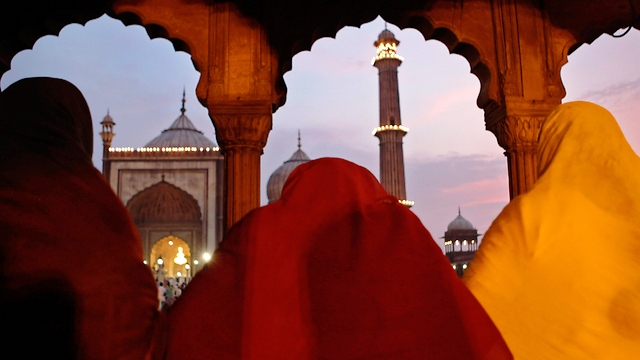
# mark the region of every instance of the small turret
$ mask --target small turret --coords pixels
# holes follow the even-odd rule
[[[102,122],[100,123],[102,126],[102,130],[100,133],[101,138],[102,136],[103,143],[105,146],[110,147],[111,143],[112,140],[115,134],[113,132],[113,128],[115,124],[108,111]]]
[[[102,127],[102,132],[101,130],[100,135],[103,141],[103,174],[108,180],[110,170],[109,151],[110,146],[112,141],[115,134],[113,130],[115,123],[109,114],[109,109],[106,115],[101,123]]]

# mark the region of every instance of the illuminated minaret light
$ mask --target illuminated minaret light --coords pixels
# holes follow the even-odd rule
[[[402,204],[408,207],[412,207],[413,201],[406,200],[406,193],[402,139],[409,129],[401,125],[397,69],[404,59],[395,52],[399,42],[391,32],[385,28],[374,45],[377,49],[377,54],[372,61],[372,65],[379,69],[379,94],[380,116],[379,126],[373,130],[373,135],[379,138],[380,144],[380,182],[388,193],[397,197]]]

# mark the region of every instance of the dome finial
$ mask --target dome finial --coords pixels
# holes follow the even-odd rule
[[[461,215],[460,204],[458,207],[458,215]]]
[[[186,111],[185,106],[186,98],[185,100],[186,90],[184,87],[183,89],[182,106],[180,110],[182,115],[184,115]]]
[[[302,149],[301,148],[301,142],[300,129],[298,129],[298,150]]]

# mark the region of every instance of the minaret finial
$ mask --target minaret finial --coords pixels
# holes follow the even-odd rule
[[[107,116],[111,115],[110,114],[110,109],[108,108],[107,112]]]
[[[182,115],[184,115],[186,111],[185,106],[186,99],[185,98],[186,94],[186,90],[187,89],[183,88],[182,106],[182,108],[180,110]]]
[[[461,215],[460,205],[459,207],[458,205],[458,215]]]
[[[387,30],[387,23],[385,20],[385,30]]]
[[[298,129],[298,150],[302,149],[301,148],[301,142],[300,129]]]

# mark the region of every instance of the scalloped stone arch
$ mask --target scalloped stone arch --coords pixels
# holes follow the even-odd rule
[[[172,44],[175,51],[182,51],[192,55],[191,47],[189,45],[186,41],[175,37],[171,37],[168,30],[164,26],[150,22],[151,23],[145,23],[139,16],[132,12],[124,12],[119,14],[111,13],[112,14],[106,13],[111,17],[121,21],[125,26],[136,25],[142,26],[146,31],[151,40],[158,38],[161,38],[167,40]],[[198,70],[198,64],[194,61],[193,63],[196,70]]]
[[[485,108],[499,100],[491,97],[489,89],[492,84],[492,72],[487,61],[483,60],[479,46],[468,40],[462,41],[452,28],[440,24],[434,28],[434,21],[424,16],[411,16],[404,18],[397,15],[391,16],[392,22],[398,25],[401,29],[412,28],[420,32],[426,41],[432,39],[440,41],[453,53],[461,55],[468,61],[471,71],[479,80],[481,84],[477,102],[478,107]],[[347,26],[358,26],[371,21],[382,12],[378,9],[372,9],[366,12],[358,14],[348,13],[317,25],[309,34],[301,34],[290,46],[289,50],[290,56],[280,56],[279,72],[275,86],[282,94],[278,105],[283,105],[286,97],[286,84],[283,77],[285,73],[291,70],[291,63],[293,56],[299,52],[310,49],[315,41],[321,38],[328,37],[334,38],[341,29]],[[196,46],[190,42],[187,36],[179,36],[175,31],[171,31],[171,26],[149,19],[140,11],[125,10],[118,13],[112,9],[105,9],[105,13],[109,16],[119,20],[126,26],[137,25],[144,27],[150,39],[161,38],[170,41],[176,51],[183,51],[191,55],[192,62],[196,70],[200,71],[204,58],[197,53]],[[64,26],[74,23],[84,24],[103,15],[96,13],[87,13],[79,21],[68,16],[58,14],[55,20],[47,20],[48,23],[56,24],[57,35]],[[208,90],[203,88],[207,85],[202,81],[198,81],[198,98],[203,105],[208,106],[202,94],[206,94]],[[33,40],[28,46],[32,47],[39,37],[51,34],[56,35],[51,32],[34,33]],[[4,72],[9,68],[0,70]]]
[[[0,10],[1,60],[8,68],[11,59],[17,52],[32,45],[39,37],[56,32],[69,23],[83,23],[106,13],[128,24],[142,24],[151,38],[161,37],[171,40],[175,49],[189,52],[196,68],[201,74],[196,91],[199,101],[208,108],[216,129],[216,136],[225,156],[225,225],[227,229],[259,204],[259,171],[260,157],[272,125],[272,112],[284,103],[287,91],[282,75],[290,69],[292,56],[310,47],[317,38],[335,35],[343,26],[359,26],[374,19],[378,14],[401,28],[414,28],[421,32],[426,40],[435,39],[444,43],[451,53],[461,54],[469,62],[471,71],[479,78],[481,85],[477,103],[485,112],[485,127],[495,134],[506,155],[509,166],[511,196],[525,192],[536,180],[537,135],[540,123],[565,95],[559,73],[568,53],[584,42],[589,42],[603,32],[616,31],[612,27],[638,25],[638,12],[628,0],[540,2],[521,0],[506,2],[445,0],[309,1],[280,0],[276,1],[162,0],[61,0],[56,2],[35,1],[13,2]]]
[[[316,17],[310,16],[307,11],[305,20],[313,19],[310,29],[306,24],[297,27],[303,31],[296,31],[296,39],[277,40],[278,35],[282,35],[286,30],[279,31],[269,40],[280,55],[280,74],[275,85],[283,95],[279,105],[284,102],[286,88],[282,75],[291,69],[291,58],[300,51],[309,50],[317,39],[324,37],[334,37],[339,30],[346,26],[359,26],[374,19],[378,14],[402,28],[413,28],[421,32],[426,40],[435,39],[442,41],[452,53],[460,54],[468,60],[472,72],[480,79],[481,88],[477,103],[479,107],[486,108],[499,94],[496,74],[491,65],[483,55],[481,48],[468,39],[464,39],[457,35],[452,26],[442,24],[440,18],[437,23],[422,16],[414,16],[421,9],[430,8],[444,1],[401,2],[390,4],[384,1],[376,1],[365,5],[360,3],[333,3],[326,7],[316,6],[320,12]],[[29,14],[29,22],[17,29],[10,28],[4,29],[7,34],[0,55],[0,75],[10,69],[10,62],[14,55],[23,50],[32,48],[33,44],[40,38],[47,35],[58,35],[61,29],[67,25],[75,23],[82,25],[105,14],[120,20],[126,25],[138,24],[144,27],[151,39],[160,37],[169,40],[177,51],[183,51],[191,54],[195,69],[200,71],[203,57],[195,53],[197,50],[183,34],[172,33],[167,25],[145,18],[141,12],[124,11],[116,15],[113,5],[119,1],[104,0],[95,0],[87,2],[73,2],[47,6],[48,8]],[[592,17],[599,22],[588,27],[584,24],[590,24],[588,18],[573,20],[567,16],[567,8],[555,3],[549,7],[551,23],[574,32],[574,41],[565,45],[566,49],[565,53],[570,53],[583,43],[590,43],[602,33],[612,33],[622,26],[628,26],[628,1],[616,0],[621,5],[600,9],[598,3],[590,4],[588,8]],[[255,16],[260,11],[251,2],[231,1],[237,4],[248,17]],[[25,3],[8,12],[33,11],[32,6]],[[279,24],[265,24],[265,28],[277,28]],[[136,1],[120,1],[126,3],[135,5]],[[200,94],[206,93],[206,89],[199,89]],[[204,100],[199,96],[201,102],[207,106]],[[640,23],[636,22],[634,27],[638,28]],[[191,1],[187,6],[198,1]]]
[[[10,64],[13,57],[23,50],[30,50],[40,38],[50,35],[58,36],[64,27],[74,24],[85,26],[87,22],[97,19],[105,14],[113,18],[122,22],[125,26],[138,25],[143,27],[151,40],[161,38],[169,41],[172,45],[175,51],[182,51],[191,55],[194,68],[199,71],[198,63],[193,57],[191,48],[187,42],[179,38],[171,37],[166,29],[161,25],[150,22],[145,24],[140,17],[131,12],[124,12],[119,15],[108,9],[101,13],[76,13],[72,14],[60,13],[55,13],[43,20],[43,26],[32,28],[28,31],[23,31],[20,37],[21,43],[11,44],[13,54],[8,55],[3,53],[0,57],[4,61],[0,61],[0,78],[6,71],[10,70]]]
[[[452,25],[448,27],[443,24],[438,27],[434,27],[432,20],[426,17],[412,16],[406,20],[397,22],[388,21],[403,30],[410,28],[418,31],[423,35],[425,42],[429,40],[437,40],[444,44],[448,49],[451,54],[457,54],[465,58],[470,66],[470,72],[476,76],[480,82],[480,90],[477,99],[477,106],[482,109],[495,105],[499,99],[491,98],[489,89],[492,82],[492,72],[488,61],[481,55],[480,46],[474,43],[474,41],[469,39],[460,40],[460,37],[455,32]],[[292,55],[291,58],[301,51],[309,51],[314,42],[322,38],[329,37],[335,39],[338,32],[347,26],[354,26],[359,27],[364,24],[373,20],[373,19],[353,24],[348,24],[342,21],[335,21],[335,31],[328,30],[333,26],[325,25],[316,29],[311,38],[301,39],[294,44],[291,50]],[[291,70],[290,61],[282,68],[282,76],[287,72]]]

